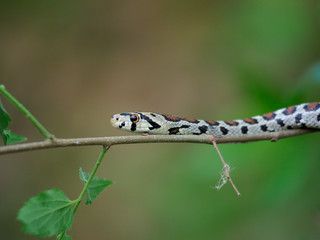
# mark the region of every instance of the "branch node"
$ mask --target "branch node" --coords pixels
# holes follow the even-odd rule
[[[49,139],[50,139],[51,142],[56,143],[57,142],[57,138],[53,135],[51,135]]]

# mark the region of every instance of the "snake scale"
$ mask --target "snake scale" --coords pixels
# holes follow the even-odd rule
[[[224,136],[258,135],[267,132],[275,132],[288,131],[291,129],[303,128],[318,129],[320,130],[320,102],[315,102],[313,103],[305,103],[280,109],[269,113],[248,118],[228,121],[211,121],[178,117],[176,117],[169,115],[150,112],[127,112],[113,115],[110,120],[113,127],[132,132],[141,133],[165,135],[170,135],[174,134],[179,135],[211,135],[219,137]]]

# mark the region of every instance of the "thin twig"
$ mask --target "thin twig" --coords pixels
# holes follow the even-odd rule
[[[129,136],[101,137],[91,138],[71,138],[67,139],[57,138],[53,138],[38,142],[24,143],[5,146],[0,146],[0,154],[15,153],[19,152],[43,149],[76,146],[81,146],[100,145],[100,146],[124,144],[143,143],[171,143],[175,142],[202,143],[212,144],[212,137],[209,135],[202,135],[198,136],[192,135],[149,135],[145,136],[137,135],[131,135]],[[262,135],[254,135],[232,136],[220,137],[215,139],[217,144],[228,143],[241,143],[268,140],[275,141],[279,139],[285,138],[316,132],[316,130],[302,129],[294,129],[276,133],[265,133]]]
[[[212,137],[212,143],[216,150],[221,160],[222,161],[226,176],[229,181],[236,192],[239,197],[240,195],[240,193],[233,182],[229,173],[228,166],[224,160],[220,152],[218,147],[217,146],[216,141],[214,136],[210,136]]]
[[[43,134],[46,139],[49,139],[53,137],[53,135],[36,119],[27,108],[26,108],[12,95],[7,91],[4,85],[0,85],[0,93],[7,97],[8,100],[10,101],[30,120],[39,131]]]

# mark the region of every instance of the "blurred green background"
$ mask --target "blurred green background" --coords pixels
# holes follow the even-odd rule
[[[201,1],[73,1],[1,1],[0,81],[15,96],[57,137],[85,137],[126,135],[110,126],[109,118],[112,114],[125,111],[153,111],[195,118],[225,120],[259,114],[297,103],[319,101],[320,81],[320,1],[287,0]],[[218,182],[222,164],[212,146],[197,144],[150,144],[114,146],[106,156],[96,175],[116,181],[91,206],[79,208],[70,234],[75,239],[294,239],[320,239],[320,186],[318,178],[320,167],[319,133],[279,141],[275,143],[265,142],[236,145],[220,145],[220,150],[232,169],[232,178],[242,195],[239,199],[228,182],[220,191],[210,188]],[[47,189],[55,187],[63,190],[73,200],[81,191],[82,183],[78,178],[78,169],[91,170],[100,152],[100,147],[83,147],[35,151],[1,156],[0,179],[1,190],[0,207],[0,239],[36,239],[21,232],[21,224],[15,219],[19,209],[27,199]],[[41,136],[28,120],[1,96],[7,110],[13,119],[11,131],[28,137],[29,141],[42,140]]]

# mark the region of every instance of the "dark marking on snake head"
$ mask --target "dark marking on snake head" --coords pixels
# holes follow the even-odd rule
[[[228,134],[229,130],[226,128],[222,126],[221,125],[220,130],[224,136],[225,135]]]
[[[243,134],[247,134],[248,130],[248,127],[247,126],[243,126],[242,128],[241,126],[241,131]]]
[[[276,119],[277,124],[281,126],[282,127],[286,126],[285,125],[283,120],[281,119]]]
[[[130,113],[121,113],[118,115],[125,116],[130,116],[132,114]]]
[[[296,106],[292,106],[285,108],[285,109],[282,113],[285,115],[290,115],[296,112]]]
[[[295,121],[297,124],[301,122],[302,116],[302,114],[300,113],[295,116]]]
[[[320,121],[320,113],[317,117],[317,121]]]
[[[148,128],[151,130],[156,129],[157,129],[161,127],[159,124],[151,120],[147,122],[152,126]]]
[[[139,113],[139,114],[141,118],[142,119],[146,120],[151,126],[150,128],[149,126],[149,130],[157,129],[161,127],[158,123],[154,122],[152,119],[147,116],[142,114],[143,113]]]
[[[268,129],[267,125],[263,124],[265,125],[262,125],[260,126],[261,130],[265,132],[269,130]]]
[[[119,126],[120,129],[125,126],[125,122],[123,121]]]
[[[135,131],[136,129],[136,123],[132,123],[131,126],[131,131]]]
[[[151,116],[155,117],[157,116],[153,113],[150,113]]]
[[[271,120],[275,118],[276,114],[274,112],[270,112],[270,113],[263,114],[262,117],[266,120]]]

